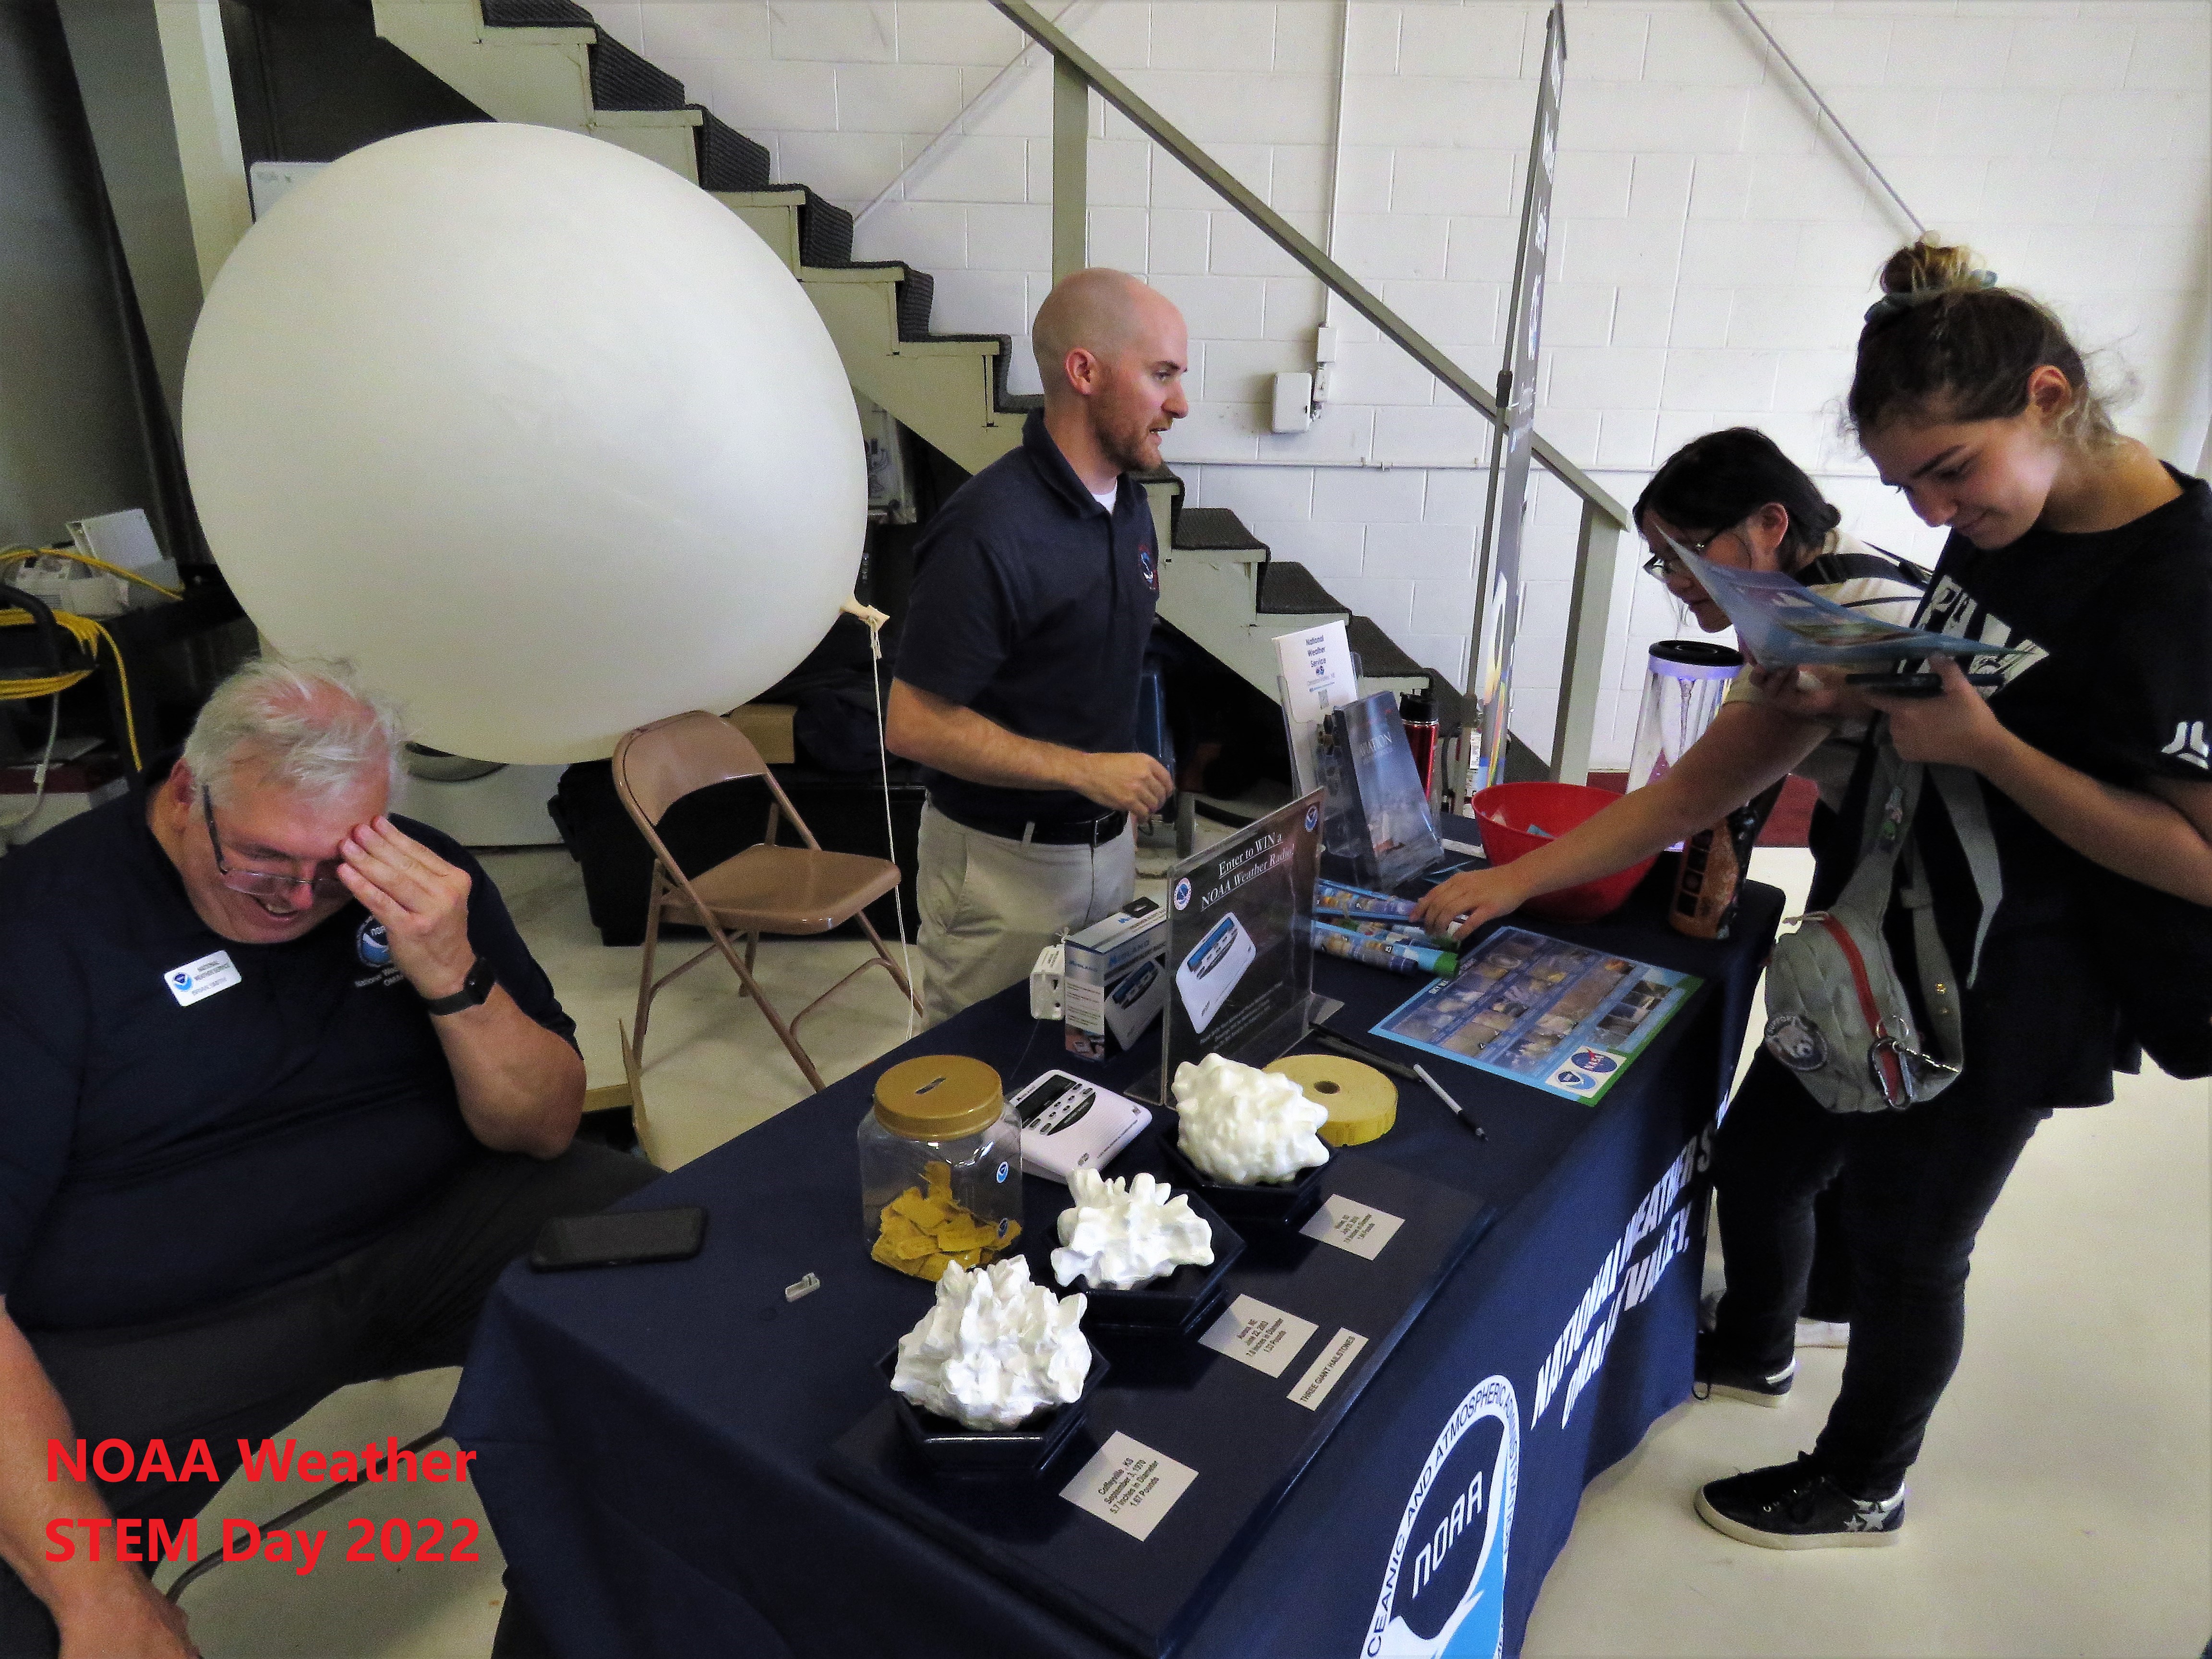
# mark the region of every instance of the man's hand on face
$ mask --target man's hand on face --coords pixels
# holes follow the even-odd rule
[[[1141,753],[1106,753],[1085,755],[1077,787],[1085,796],[1103,807],[1128,812],[1139,817],[1149,817],[1175,793],[1175,781],[1164,765],[1153,757]]]
[[[471,877],[397,830],[386,817],[356,826],[341,845],[340,879],[385,929],[394,963],[420,995],[433,1000],[460,990],[476,955],[466,932]]]

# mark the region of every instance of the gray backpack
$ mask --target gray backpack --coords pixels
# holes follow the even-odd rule
[[[1832,908],[1796,918],[1796,930],[1778,941],[1766,974],[1765,1046],[1825,1109],[1839,1113],[1901,1110],[1935,1097],[1960,1076],[1964,1057],[1960,987],[1936,923],[1931,895],[1909,830],[1923,787],[1931,782],[1943,802],[1973,876],[1981,908],[1966,987],[1978,975],[1982,947],[2002,893],[1998,861],[1977,777],[1966,769],[1905,763],[1888,744],[1886,729],[1878,737],[1860,862]],[[1881,930],[1901,858],[1906,883],[1897,895],[1911,913],[1921,997],[1930,1030],[1920,1031]]]

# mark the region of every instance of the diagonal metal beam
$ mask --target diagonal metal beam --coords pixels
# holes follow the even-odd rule
[[[1026,0],[991,0],[999,10],[1090,84],[1109,104],[1220,196],[1264,234],[1455,393],[1498,426],[1502,417],[1494,397],[1444,352],[1414,330],[1319,246],[1301,234]],[[1551,471],[1620,528],[1628,527],[1627,511],[1540,434],[1534,440],[1534,455]]]

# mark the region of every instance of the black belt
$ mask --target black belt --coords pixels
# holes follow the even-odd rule
[[[948,809],[933,799],[932,805],[945,817],[960,826],[977,832],[1011,840],[1043,845],[1087,845],[1095,848],[1120,838],[1127,823],[1127,813],[1116,811],[1086,819],[1046,821],[1006,818]]]

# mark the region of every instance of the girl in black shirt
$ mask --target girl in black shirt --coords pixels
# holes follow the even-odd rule
[[[1946,1091],[1905,1111],[1835,1115],[1800,1091],[1725,1138],[1715,1171],[1730,1255],[1785,1258],[1818,1191],[1840,1180],[1851,1261],[1853,1323],[1841,1390],[1814,1451],[1794,1462],[1710,1483],[1697,1497],[1699,1516],[1734,1538],[1778,1548],[1888,1543],[1903,1523],[1905,1476],[1963,1346],[1964,1286],[1975,1236],[2030,1136],[2054,1107],[2109,1102],[2115,1066],[2132,1067],[2152,979],[2164,1013],[2191,1009],[2198,1042],[2212,993],[2113,945],[2118,915],[2143,940],[2203,937],[2212,878],[2212,492],[2114,431],[2062,325],[2032,297],[1996,286],[1967,252],[1923,240],[1891,257],[1861,337],[1848,410],[1866,453],[1926,522],[1952,530],[1921,614],[1920,624],[1990,644],[1968,670],[2002,672],[2002,684],[1978,690],[1950,659],[1932,661],[1942,690],[1927,699],[1863,696],[1836,677],[1754,672],[1771,723],[1769,756],[1739,757],[1747,799],[1817,742],[1821,724],[1878,712],[1903,759],[1968,769],[1984,800],[2002,892],[1984,920],[1968,858],[1936,791],[1924,789],[1912,829],[1952,963],[1981,963],[1962,997],[1965,1068]],[[1771,1284],[1760,1304],[1733,1285],[1698,1362],[1701,1376],[1788,1376],[1794,1306]],[[1487,877],[1468,917],[1477,926],[1530,896],[1603,873],[1571,835]],[[1903,984],[1918,984],[1902,906],[1893,901],[1885,929]],[[2163,960],[2203,963],[2183,948]]]
[[[2003,884],[1964,1004],[1965,1072],[1948,1091],[1917,1109],[1852,1119],[1808,1110],[1794,1144],[1774,1148],[1780,1170],[1841,1166],[1854,1268],[1855,1320],[1842,1388],[1814,1452],[1794,1463],[1711,1483],[1698,1494],[1698,1513],[1731,1536],[1775,1547],[1887,1541],[1903,1522],[1903,1479],[1962,1348],[1965,1279],[1974,1237],[2033,1130],[2053,1107],[2109,1102],[2115,1065],[2134,1063],[2120,994],[2133,964],[2101,948],[2101,917],[2116,900],[2175,914],[2212,902],[2212,786],[2202,722],[2212,715],[2212,492],[2114,431],[2063,327],[2032,298],[1996,286],[1966,252],[1923,240],[1892,257],[1861,337],[1849,411],[1868,455],[1926,522],[1952,530],[1921,617],[1922,625],[2021,652],[1968,665],[2002,671],[2003,684],[1978,693],[1954,661],[1938,659],[1939,696],[1870,698],[1903,759],[1968,769],[1978,776]],[[1955,965],[1972,961],[1983,918],[1966,851],[1930,791],[1912,827],[1929,872],[1939,927]],[[1779,706],[1814,719],[1835,718],[1858,701],[1837,684],[1813,690],[1787,670],[1759,677]],[[1899,904],[1886,930],[1906,984],[1917,982]]]

